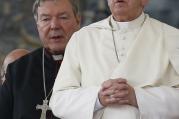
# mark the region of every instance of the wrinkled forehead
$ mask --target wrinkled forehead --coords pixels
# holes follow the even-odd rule
[[[60,1],[62,0],[37,0],[38,2],[38,7],[41,7],[44,3],[49,2],[53,2],[55,4]]]

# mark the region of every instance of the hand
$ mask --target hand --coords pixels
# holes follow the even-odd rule
[[[123,104],[127,103],[126,100],[121,99],[124,97],[127,97],[127,93],[129,92],[126,92],[127,86],[127,81],[125,79],[121,79],[121,78],[119,79],[112,79],[105,81],[102,85],[102,87],[99,93],[99,99],[101,103],[103,106],[107,106],[109,105],[118,103]],[[117,92],[118,96],[116,94]],[[120,97],[120,101],[119,99]]]
[[[111,104],[126,105],[124,104],[132,105],[136,107],[137,107],[137,103],[135,95],[135,92],[133,88],[129,85],[125,79],[119,78],[117,79],[112,79],[105,81],[102,85],[102,87],[100,91],[98,96],[101,104],[104,106],[113,105]]]

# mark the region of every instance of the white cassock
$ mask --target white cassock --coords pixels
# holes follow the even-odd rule
[[[67,46],[64,58],[59,72],[56,79],[52,96],[50,102],[50,106],[54,114],[58,117],[66,119],[179,119],[179,90],[175,88],[179,87],[179,30],[151,18],[143,13],[142,15],[135,20],[127,23],[119,23],[114,21],[112,17],[110,17],[104,20],[85,27],[75,33],[72,37]],[[138,104],[138,108],[127,105],[109,106],[94,112],[94,109],[101,84],[106,80],[115,78],[125,78],[130,85],[134,87]],[[116,57],[113,39],[115,40],[117,53],[120,61],[118,62]]]

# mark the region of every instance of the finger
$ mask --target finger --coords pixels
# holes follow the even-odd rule
[[[122,99],[118,100],[117,103],[120,105],[124,105],[129,104],[129,100],[125,99],[120,100]]]
[[[113,95],[115,91],[112,89],[108,89],[104,91],[102,91],[99,93],[103,96],[108,96]]]
[[[113,87],[114,90],[119,89],[117,90],[127,89],[128,88],[127,81],[128,80],[124,79],[118,78],[120,79],[110,79],[106,81],[102,84],[102,86],[101,90],[103,91],[109,88]]]
[[[112,85],[112,80],[111,79],[106,81],[102,84],[102,90],[104,90],[110,88]]]
[[[129,92],[128,89],[128,85],[124,84],[116,84],[114,85],[109,88],[104,90],[100,90],[100,94],[104,96],[115,95],[113,94],[122,93],[123,96],[123,93],[128,93]],[[121,94],[119,94],[119,95],[120,95]]]
[[[108,89],[112,90],[117,91],[115,92],[122,90],[128,90],[129,86],[126,84],[121,83],[123,84],[121,84],[117,83],[115,84],[114,84]]]
[[[124,105],[125,104],[129,104],[129,100],[125,98],[115,98],[111,96],[108,96],[110,97],[105,99],[105,103],[108,105],[115,104]]]
[[[128,96],[129,95],[129,91],[128,90],[124,90],[122,91],[118,91],[118,92],[113,94],[112,97],[117,98],[124,98]]]
[[[127,83],[127,80],[126,79],[118,78],[116,79],[111,79],[112,81],[112,83]]]
[[[105,99],[106,104],[109,105],[116,103],[118,103],[118,100],[115,98],[109,96],[109,97]]]
[[[100,94],[99,99],[100,103],[104,106],[106,106],[117,103],[118,99],[117,101],[115,98],[108,96],[101,96]]]

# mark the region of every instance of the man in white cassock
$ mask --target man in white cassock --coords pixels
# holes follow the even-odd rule
[[[64,59],[56,79],[53,92],[50,103],[50,106],[54,114],[58,117],[66,119],[179,119],[179,37],[179,30],[152,18],[143,12],[144,6],[147,4],[148,0],[108,0],[108,4],[112,13],[112,15],[101,21],[85,27],[75,33],[68,44],[65,53]]]

